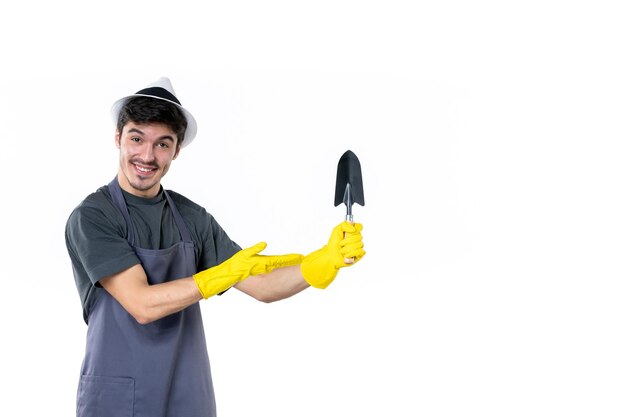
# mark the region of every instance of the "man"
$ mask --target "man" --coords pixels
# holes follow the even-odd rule
[[[153,84],[114,103],[112,111],[116,124],[115,143],[119,151],[119,165],[116,178],[87,197],[70,215],[66,227],[66,243],[83,309],[83,318],[88,325],[86,351],[82,366],[77,396],[77,416],[211,417],[216,415],[213,388],[199,301],[220,294],[233,287],[261,301],[272,302],[292,296],[308,287],[325,288],[333,281],[339,269],[353,264],[364,256],[360,224],[341,223],[333,229],[327,245],[307,255],[293,254],[268,256],[259,254],[267,246],[263,241],[242,251],[205,209],[176,192],[162,189],[161,180],[183,147],[189,146],[196,134],[196,121],[178,100],[168,78],[162,78]]]

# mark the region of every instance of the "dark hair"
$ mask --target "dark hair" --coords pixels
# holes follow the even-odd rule
[[[131,121],[138,124],[159,123],[163,123],[169,127],[176,133],[178,140],[177,145],[182,145],[187,127],[187,121],[182,111],[175,105],[163,100],[150,97],[139,96],[129,98],[122,107],[119,114],[117,124],[117,129],[121,133],[124,126]]]

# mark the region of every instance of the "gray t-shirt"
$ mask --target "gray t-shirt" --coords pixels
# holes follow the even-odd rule
[[[102,278],[123,271],[141,262],[127,240],[127,227],[123,216],[114,204],[107,186],[103,186],[83,200],[73,211],[68,218],[65,235],[67,248],[72,264],[75,281],[83,308],[83,316],[86,323],[90,310],[102,289],[98,282]],[[224,262],[241,248],[226,233],[212,216],[203,208],[180,194],[167,190],[189,229],[194,246],[197,263],[197,272]],[[155,198],[141,198],[123,191],[135,232],[136,246],[148,249],[162,249],[170,247],[182,240],[162,190]]]

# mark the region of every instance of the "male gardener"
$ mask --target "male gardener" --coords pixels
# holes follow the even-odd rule
[[[162,78],[153,84],[116,102],[111,110],[116,124],[115,143],[119,151],[119,166],[116,178],[87,197],[70,215],[66,227],[66,243],[83,309],[83,318],[88,325],[86,351],[82,366],[77,396],[77,417],[131,416],[140,417],[211,417],[216,415],[214,395],[199,301],[221,293],[233,287],[261,301],[272,302],[292,296],[310,286],[323,289],[332,282],[340,268],[351,265],[344,263],[344,257],[358,261],[364,254],[360,224],[341,223],[333,229],[327,245],[305,256],[294,254],[269,256],[259,254],[267,246],[262,242],[243,250],[233,241],[206,210],[180,194],[162,189],[161,180],[182,148],[190,144],[196,134],[196,121],[178,100],[168,78]]]

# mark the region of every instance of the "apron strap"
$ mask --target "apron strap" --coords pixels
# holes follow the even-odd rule
[[[192,242],[190,232],[187,226],[179,212],[176,206],[173,202],[169,194],[164,188],[163,192],[166,197],[168,203],[172,212],[175,222],[177,225],[181,238],[185,242]]]
[[[108,187],[112,197],[115,204],[118,208],[125,219],[127,227],[127,239],[131,246],[135,247],[136,245],[134,233],[134,229],[131,221],[129,212],[116,176],[109,184]]]

